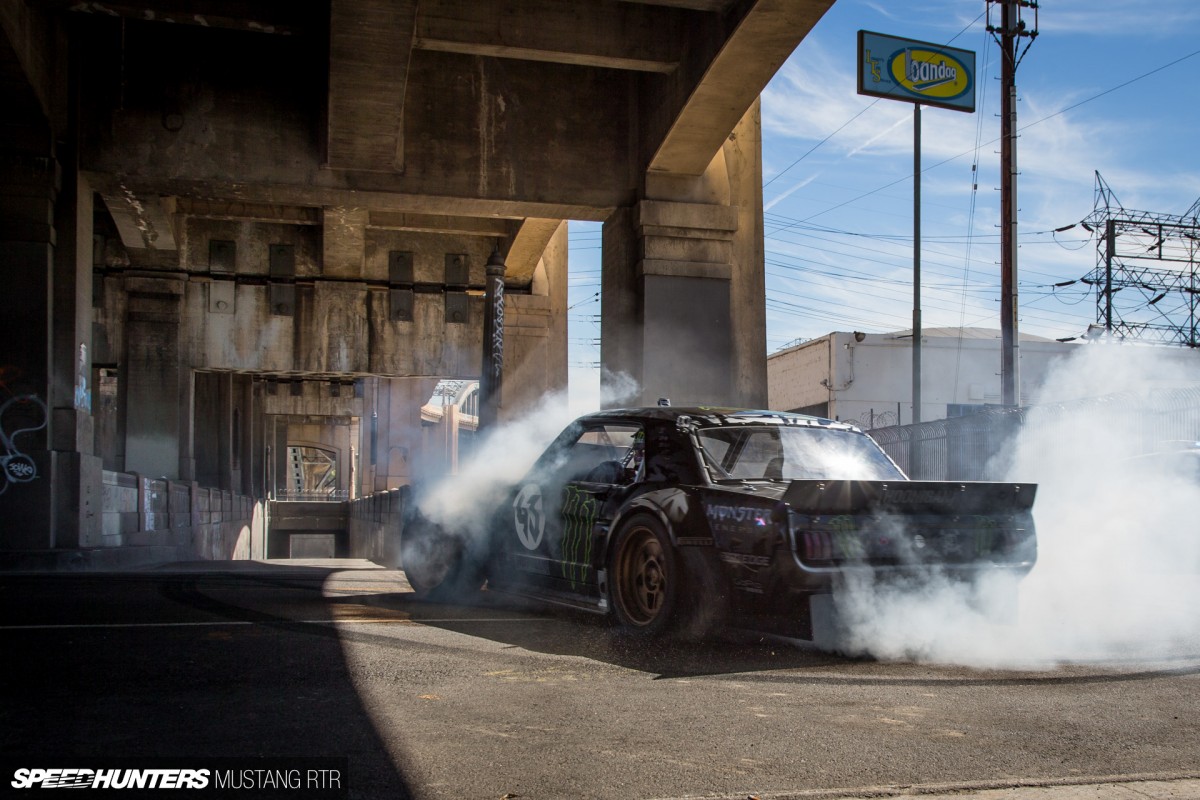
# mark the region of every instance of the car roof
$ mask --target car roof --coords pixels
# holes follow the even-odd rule
[[[773,425],[799,425],[843,430],[858,431],[853,425],[823,418],[787,412],[753,409],[698,406],[651,406],[612,409],[595,412],[580,417],[578,421],[623,419],[634,421],[663,421],[700,427],[721,427],[754,423]]]

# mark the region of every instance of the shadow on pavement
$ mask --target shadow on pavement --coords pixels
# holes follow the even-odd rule
[[[797,641],[784,641],[751,631],[733,630],[701,640],[674,639],[647,642],[622,635],[606,617],[535,602],[511,595],[482,591],[454,604],[427,602],[408,592],[353,598],[357,602],[402,612],[412,621],[542,653],[580,657],[648,673],[663,679],[781,670],[813,669],[852,665],[854,661],[830,655]]]
[[[607,618],[483,590],[454,605],[423,601],[410,591],[355,598],[356,602],[402,611],[412,621],[542,653],[581,657],[652,674],[661,679],[739,674],[752,681],[841,685],[891,684],[946,687],[951,686],[1118,683],[1200,673],[1200,665],[1191,656],[1157,666],[1110,664],[1047,665],[1045,670],[974,669],[964,676],[963,666],[900,662],[880,662],[870,658],[849,658],[820,651],[809,643],[745,629],[731,629],[719,636],[699,641],[675,640],[645,643],[621,635]]]
[[[394,764],[353,684],[335,627],[320,588],[334,569],[260,564],[253,571],[147,572],[104,575],[73,574],[5,575],[0,586],[0,638],[7,661],[0,696],[0,758],[7,762],[70,767],[70,759],[154,759],[347,757],[349,797],[413,797],[403,766]],[[298,588],[316,589],[312,603],[301,593],[299,622],[252,608],[275,604],[295,607]],[[221,601],[213,598],[212,586],[220,586]]]

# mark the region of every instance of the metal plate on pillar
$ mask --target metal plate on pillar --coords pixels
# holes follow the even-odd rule
[[[275,315],[293,316],[295,309],[295,286],[288,284],[271,284],[269,288],[269,296],[270,314]]]
[[[452,292],[448,291],[445,295],[445,320],[447,324],[466,324],[469,320],[469,296],[464,292]]]
[[[410,289],[390,289],[389,294],[389,301],[390,307],[389,318],[393,321],[399,321],[412,322],[414,317],[414,291]]]
[[[208,285],[208,309],[209,313],[235,314],[236,292],[236,285],[233,281],[225,280],[211,281]]]

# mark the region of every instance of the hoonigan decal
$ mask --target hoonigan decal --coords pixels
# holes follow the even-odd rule
[[[543,539],[545,524],[544,506],[540,487],[533,482],[523,487],[513,502],[514,514],[514,525],[517,536],[523,546],[528,550],[537,550]]]

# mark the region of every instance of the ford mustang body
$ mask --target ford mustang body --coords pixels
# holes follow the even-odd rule
[[[681,628],[706,630],[730,620],[785,618],[799,636],[811,635],[810,597],[829,594],[848,570],[865,571],[879,579],[932,573],[964,580],[998,570],[1020,577],[1035,564],[1036,540],[1031,510],[1036,486],[1016,483],[910,481],[870,437],[851,425],[800,415],[762,411],[661,407],[600,412],[579,418],[560,434],[500,505],[485,539],[456,539],[442,530],[440,552],[452,554],[453,564],[411,571],[415,586],[429,590],[454,584],[508,591],[615,615],[623,630],[650,636]]]

